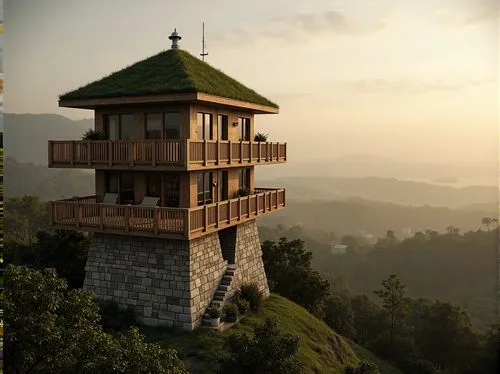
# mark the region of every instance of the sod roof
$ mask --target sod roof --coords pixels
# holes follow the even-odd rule
[[[183,50],[177,49],[170,49],[143,60],[103,78],[60,96],[61,101],[140,96],[188,93],[203,93],[277,108],[279,106],[220,71]]]

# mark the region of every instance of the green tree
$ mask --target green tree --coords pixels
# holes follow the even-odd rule
[[[353,312],[349,298],[343,297],[339,295],[333,295],[326,300],[324,311],[325,316],[324,320],[334,331],[353,340],[356,338],[356,333],[354,325],[354,317]]]
[[[382,283],[383,288],[374,292],[378,297],[382,299],[383,307],[388,316],[389,324],[389,331],[390,347],[393,352],[395,346],[395,336],[398,332],[402,332],[410,303],[411,299],[406,296],[406,288],[401,279],[394,274],[391,274],[388,278],[383,280]]]
[[[329,294],[329,283],[321,277],[317,271],[313,270],[311,265],[312,253],[305,250],[303,241],[299,239],[289,241],[285,238],[281,238],[278,243],[266,241],[262,244],[263,258],[264,265],[270,288],[274,292],[276,292],[302,306],[317,317],[323,317],[323,309],[324,303]]]
[[[246,334],[229,336],[226,341],[225,346],[230,355],[222,364],[222,373],[258,374],[262,373],[271,374],[296,374],[301,373],[302,368],[300,362],[296,357],[299,346],[299,338],[291,334],[282,332],[279,328],[276,320],[266,319],[264,323],[256,326],[254,329],[254,334],[253,338],[249,338]]]
[[[5,220],[4,224],[5,230],[5,240],[6,244],[29,245],[33,244],[38,231],[42,230],[48,227],[48,218],[47,205],[41,201],[39,197],[24,195],[26,196],[11,198],[7,199],[5,203]]]
[[[137,330],[133,329],[126,334],[115,337],[102,331],[99,321],[99,309],[93,298],[93,294],[77,289],[68,289],[66,282],[62,279],[58,278],[55,269],[34,270],[23,266],[9,265],[6,272],[5,317],[6,321],[5,352],[9,359],[5,368],[6,372],[19,374],[26,373],[167,373],[183,374],[188,372],[173,350],[164,350],[158,345],[145,342]]]
[[[381,310],[379,306],[369,299],[368,296],[363,294],[352,297],[351,302],[351,306],[353,313],[354,328],[356,333],[356,342],[364,346],[370,346],[370,343],[374,341],[385,331],[386,327],[385,321],[382,320]]]

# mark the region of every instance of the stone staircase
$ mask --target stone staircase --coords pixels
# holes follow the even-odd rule
[[[227,267],[219,285],[214,295],[214,298],[211,304],[218,305],[221,311],[227,299],[228,300],[234,293],[231,286],[236,269],[236,264],[229,264]],[[210,325],[210,319],[208,314],[203,314],[202,325]]]

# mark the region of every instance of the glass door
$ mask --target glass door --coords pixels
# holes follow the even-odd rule
[[[163,173],[163,189],[162,206],[167,207],[179,207],[180,203],[180,175],[176,173]]]

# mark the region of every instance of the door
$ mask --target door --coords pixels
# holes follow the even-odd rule
[[[218,201],[221,201],[228,200],[228,171],[226,170],[222,170],[224,171],[219,171],[218,178]]]
[[[228,116],[224,115],[219,115],[217,116],[218,134],[218,139],[221,140],[228,140]]]
[[[165,207],[179,207],[180,199],[180,175],[176,173],[163,173],[163,192],[162,205]]]

